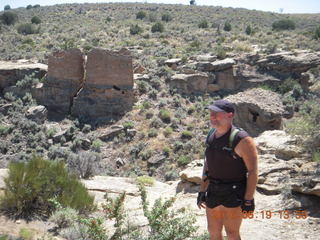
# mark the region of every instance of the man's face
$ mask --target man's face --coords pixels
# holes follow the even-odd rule
[[[230,123],[230,113],[222,112],[218,112],[210,111],[210,119],[212,127],[215,128],[225,125]]]

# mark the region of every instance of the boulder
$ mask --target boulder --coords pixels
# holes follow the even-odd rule
[[[234,124],[246,130],[249,134],[253,136],[257,136],[261,133],[267,130],[274,130],[282,128],[282,117],[285,112],[282,102],[279,95],[271,91],[270,91],[257,88],[244,91],[226,98],[227,99],[235,104],[236,110],[234,120]]]
[[[214,62],[217,58],[217,56],[213,56],[209,54],[205,54],[207,55],[198,55],[194,57],[195,60],[201,62]]]
[[[169,59],[165,61],[165,64],[174,70],[176,70],[178,65],[180,64],[182,60],[180,58],[177,58],[173,59]]]
[[[150,76],[146,74],[134,74],[134,80],[141,80],[146,81],[150,80]]]
[[[305,72],[314,67],[318,66],[320,63],[320,52],[296,51],[294,52],[282,52],[268,55],[264,58],[256,62],[260,69],[267,72],[271,72],[276,75],[283,77],[299,77],[301,73]]]
[[[300,169],[299,174],[297,177],[292,180],[292,191],[295,192],[310,195],[314,195],[320,197],[320,163],[316,162],[309,162],[304,164],[303,164]]]
[[[124,132],[124,127],[121,125],[115,125],[111,127],[100,131],[98,133],[98,138],[102,141],[108,141],[112,139],[116,136],[123,132]]]
[[[165,156],[161,154],[157,154],[152,156],[150,156],[152,157],[148,159],[147,162],[151,165],[157,165],[162,162],[166,159],[166,156]]]
[[[86,72],[85,83],[73,99],[73,105],[71,111],[72,115],[79,117],[85,122],[92,122],[96,123],[107,122],[117,119],[131,109],[134,100],[133,91],[133,79],[132,58],[125,49],[118,52],[113,52],[103,49],[95,48],[88,53],[86,68]]]
[[[20,60],[16,61],[0,61],[0,91],[10,86],[14,86],[18,81],[23,80],[25,76],[33,74],[35,78],[42,78],[47,72],[47,65],[38,63],[34,63],[27,60]]]
[[[206,74],[200,73],[196,73],[198,74],[176,74],[172,76],[169,83],[171,89],[172,88],[173,88],[182,93],[190,94],[193,93],[204,94],[207,90],[208,81],[208,77]]]
[[[257,143],[257,148],[260,154],[273,154],[278,158],[284,160],[289,160],[291,159],[300,157],[304,152],[302,148],[297,145],[297,141],[298,142],[296,138],[289,135],[284,131],[282,130],[269,130],[271,131],[266,131],[264,132],[255,139],[256,145]]]
[[[39,105],[40,106],[36,106],[30,107],[27,111],[26,116],[27,118],[39,123],[44,123],[47,118],[47,114],[48,112],[45,106]]]
[[[216,72],[221,71],[232,68],[232,66],[236,64],[235,60],[230,58],[227,58],[223,60],[219,60],[211,63],[212,62],[201,62],[197,63],[197,69],[200,71],[205,71]]]

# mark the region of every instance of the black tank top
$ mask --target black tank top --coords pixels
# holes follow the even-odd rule
[[[209,144],[206,149],[205,154],[209,176],[211,178],[225,180],[237,180],[237,179],[241,180],[246,178],[247,169],[242,159],[234,159],[228,151],[221,149],[224,147],[229,147],[229,139],[232,129],[234,129],[234,125],[225,134],[218,138],[214,138],[214,133],[212,133],[210,137],[208,142]],[[247,132],[241,129],[236,135],[233,142],[233,148],[245,137],[249,136]]]

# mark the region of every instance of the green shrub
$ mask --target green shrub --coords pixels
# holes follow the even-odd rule
[[[127,130],[125,129],[130,129],[134,128],[134,122],[130,121],[126,121],[128,122],[124,122],[123,125],[124,129]]]
[[[192,133],[189,131],[186,130],[181,133],[181,138],[184,139],[191,139],[192,137]]]
[[[108,238],[106,234],[106,231],[103,226],[103,220],[100,218],[83,218],[79,220],[81,224],[82,224],[87,227],[86,230],[86,235],[87,235],[89,239],[96,240],[107,240]]]
[[[154,116],[154,112],[152,110],[148,110],[150,111],[146,112],[146,119],[150,119]]]
[[[299,115],[293,118],[286,123],[286,129],[290,134],[300,136],[303,141],[299,141],[300,143],[308,152],[315,153],[320,151],[320,132],[319,128],[320,120],[320,114],[319,103],[315,100],[308,100],[303,103],[300,107]]]
[[[202,20],[198,25],[199,28],[208,28],[208,24],[207,20]]]
[[[232,28],[230,23],[229,22],[225,22],[224,26],[223,30],[224,28],[224,31],[231,31]]]
[[[40,26],[36,26],[35,24],[27,23],[23,24],[20,24],[17,29],[18,33],[26,35],[32,34],[36,34],[39,33],[40,29]]]
[[[17,82],[15,86],[22,89],[30,89],[34,86],[35,86],[39,83],[39,79],[34,76],[36,75],[32,74],[31,75],[27,75],[21,80]]]
[[[162,127],[163,123],[162,122],[159,118],[154,118],[151,120],[150,127],[158,128]]]
[[[106,201],[106,203],[101,205],[104,211],[107,218],[108,219],[113,219],[114,217],[115,221],[114,226],[116,229],[112,237],[110,237],[110,240],[116,240],[116,239],[120,240],[124,238],[120,237],[126,233],[123,227],[125,218],[126,216],[124,210],[124,203],[126,195],[126,194],[127,193],[123,192],[115,199],[113,199],[107,196],[107,194],[105,195]],[[127,228],[128,232],[130,232],[129,228],[128,230]]]
[[[183,155],[179,157],[177,161],[178,166],[184,166],[190,163],[191,162],[191,158],[189,156]]]
[[[164,30],[164,25],[160,22],[155,23],[152,27],[151,30],[152,33],[159,32],[163,32]]]
[[[162,21],[168,22],[172,20],[172,17],[169,13],[165,13],[163,14],[161,20],[162,18]]]
[[[8,134],[12,129],[10,125],[6,125],[0,124],[0,136],[4,136]]]
[[[275,21],[272,25],[272,30],[279,30],[277,31],[284,30],[294,30],[295,28],[295,22],[293,20],[289,19],[281,19],[283,20]]]
[[[218,59],[222,59],[226,58],[227,51],[226,53],[226,51],[222,45],[218,44],[214,49],[214,53],[215,53]]]
[[[199,49],[201,46],[201,42],[199,40],[195,40],[190,43],[190,47],[193,48]]]
[[[4,12],[0,17],[0,20],[6,25],[14,25],[18,20],[18,15],[16,13],[9,11]]]
[[[173,132],[173,129],[170,127],[166,127],[163,132],[164,136],[166,137],[170,136]]]
[[[40,24],[41,23],[41,19],[37,16],[33,16],[31,19],[31,23],[36,24]]]
[[[34,232],[32,230],[25,228],[21,228],[19,232],[19,235],[21,239],[26,240],[32,240],[33,238]]]
[[[171,119],[171,114],[168,110],[164,109],[161,109],[159,112],[159,117],[162,121],[166,123],[170,123]]]
[[[52,138],[57,132],[57,129],[53,127],[53,128],[48,129],[46,133],[46,134],[48,138]]]
[[[174,145],[173,149],[175,153],[182,149],[183,149],[184,144],[180,141],[176,141],[174,144]]]
[[[11,8],[11,6],[9,5],[5,5],[4,8],[5,12],[6,10],[10,10]]]
[[[130,33],[131,35],[135,35],[139,34],[143,32],[143,29],[137,24],[135,25],[131,25],[130,28]]]
[[[149,21],[152,22],[156,22],[157,21],[157,17],[156,14],[152,13],[151,12],[148,16]]]
[[[166,147],[163,148],[162,151],[164,155],[168,157],[170,154],[170,148],[166,146]]]
[[[152,107],[150,106],[152,106],[150,102],[146,100],[144,100],[142,104],[143,109],[148,109]]]
[[[136,15],[136,19],[144,19],[146,17],[146,13],[143,11],[139,11]]]
[[[318,26],[315,31],[314,36],[315,39],[318,40],[320,39],[320,26]]]
[[[139,185],[144,215],[148,219],[149,225],[148,240],[172,240],[193,239],[193,235],[196,231],[196,227],[192,225],[195,223],[195,217],[188,213],[185,208],[181,208],[177,210],[171,208],[175,202],[175,198],[171,198],[168,200],[163,201],[161,198],[157,199],[151,209],[149,209],[149,203],[147,200],[147,196],[146,191],[144,186]]]
[[[80,183],[76,177],[68,173],[63,162],[51,161],[45,160],[41,157],[34,155],[27,163],[23,162],[16,162],[10,163],[8,167],[9,169],[8,177],[4,178],[5,186],[4,195],[1,201],[1,208],[8,213],[20,217],[31,218],[36,215],[43,217],[47,217],[54,211],[54,206],[51,199],[56,199],[62,206],[66,207],[68,206],[82,212],[90,211],[94,209],[93,198],[88,193],[85,187]]]
[[[313,153],[312,157],[313,161],[318,162],[320,162],[320,149],[318,150],[317,151]]]
[[[53,213],[49,219],[49,221],[55,223],[59,229],[66,228],[71,226],[77,221],[78,217],[78,213],[76,210],[69,207],[65,207],[65,208],[60,207]]]
[[[148,133],[148,137],[155,137],[159,134],[158,133],[157,129],[153,128],[151,129],[150,129]]]
[[[155,180],[152,177],[148,176],[143,175],[145,176],[140,176],[136,178],[136,182],[139,184],[151,186],[153,185]]]
[[[32,7],[35,8],[39,8],[41,6],[38,4],[36,4]]]
[[[143,81],[136,81],[137,87],[140,93],[143,94],[147,92],[149,90],[150,86],[147,82]]]
[[[245,30],[245,31],[247,35],[251,35],[252,33],[252,29],[250,25],[248,25]]]
[[[91,146],[91,150],[95,152],[101,152],[101,147],[103,144],[104,143],[100,140],[98,139],[96,139],[92,142]]]
[[[32,9],[32,5],[27,5],[26,8],[28,10]]]
[[[282,94],[284,94],[294,89],[294,87],[298,84],[297,80],[296,80],[292,78],[288,78],[286,79],[282,82],[282,83],[277,86],[276,91]]]
[[[86,179],[95,175],[100,172],[99,171],[99,163],[101,159],[100,155],[94,152],[88,151],[81,151],[80,153],[76,154],[70,154],[68,157],[67,161],[68,167],[72,173],[73,173],[81,178],[82,178]]]
[[[112,21],[111,17],[108,16],[105,21],[107,23],[108,23]]]

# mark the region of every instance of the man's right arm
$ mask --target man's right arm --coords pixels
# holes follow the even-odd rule
[[[208,174],[208,170],[207,166],[206,161],[205,159],[204,164],[202,176],[202,180],[201,181],[198,195],[197,204],[199,208],[199,209],[207,207],[205,205],[205,193],[209,184]]]
[[[204,163],[202,175],[202,178],[199,190],[199,192],[206,192],[207,188],[209,184],[208,174],[208,170],[206,160],[205,158]]]

